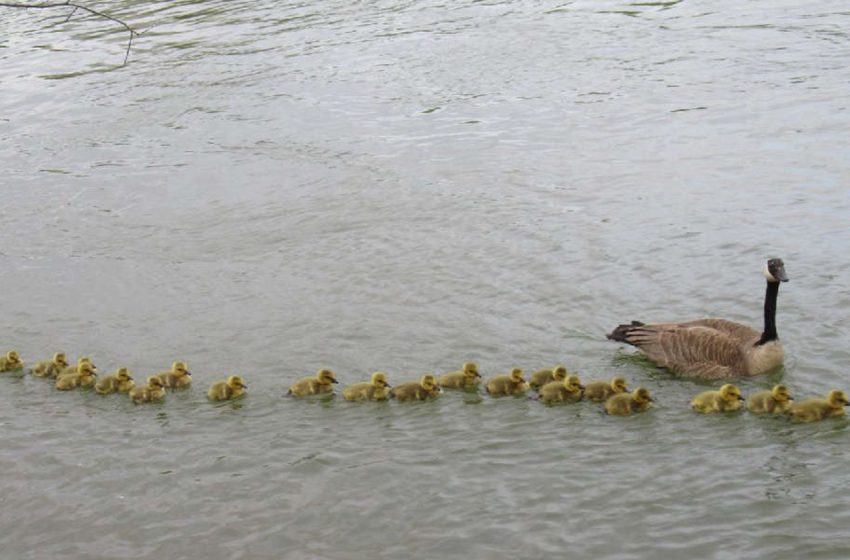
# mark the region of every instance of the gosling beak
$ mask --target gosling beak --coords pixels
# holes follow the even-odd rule
[[[338,384],[338,381],[336,379],[332,379],[331,382],[334,384]]]
[[[744,397],[739,395],[738,398],[739,401],[743,401],[745,400]]]
[[[191,376],[192,375],[191,372],[187,371],[185,372],[187,376]]]
[[[245,384],[241,384],[241,388],[244,388],[242,389],[249,387]]]
[[[388,383],[384,383],[384,387],[389,388],[393,387]]]

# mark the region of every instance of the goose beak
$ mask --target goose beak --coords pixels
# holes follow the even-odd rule
[[[773,276],[780,282],[786,282],[790,280],[787,275],[784,267],[784,263],[778,265],[774,271],[771,271]]]

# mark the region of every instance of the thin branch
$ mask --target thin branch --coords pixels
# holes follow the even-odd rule
[[[126,65],[134,37],[140,33],[123,21],[104,13],[68,0],[63,2],[43,3],[37,4],[0,2],[0,7],[32,9],[45,9],[65,7],[70,7],[74,10],[66,17],[65,22],[68,22],[77,10],[82,10],[96,16],[101,17],[119,24],[130,33],[124,61],[122,65]]]

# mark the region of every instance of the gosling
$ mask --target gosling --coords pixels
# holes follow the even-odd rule
[[[789,413],[793,419],[804,422],[811,422],[845,415],[844,407],[850,403],[847,396],[843,391],[832,389],[825,400],[814,398],[807,399],[799,403],[794,404],[789,408]]]
[[[631,393],[620,393],[612,396],[605,402],[604,407],[606,413],[610,415],[627,415],[644,411],[651,407],[654,400],[648,390],[639,386]]]
[[[481,380],[481,376],[475,363],[471,362],[465,362],[463,366],[462,370],[443,374],[438,379],[439,387],[451,389],[461,389],[465,390],[477,388]]]
[[[239,375],[231,375],[225,379],[214,382],[210,387],[207,394],[209,400],[218,401],[232,400],[241,397],[245,394],[247,386]]]
[[[39,362],[32,368],[32,374],[37,377],[50,378],[56,378],[61,371],[68,367],[65,353],[54,353],[52,360]]]
[[[562,381],[567,377],[568,373],[567,369],[563,365],[559,365],[552,368],[543,369],[533,372],[528,381],[529,386],[534,389],[538,389],[549,383],[556,381]]]
[[[398,385],[392,389],[390,395],[400,401],[417,400],[427,400],[436,397],[440,394],[440,388],[434,375],[430,374],[424,374],[419,381],[412,381],[403,383]]]
[[[692,408],[698,412],[707,413],[737,411],[742,408],[744,400],[738,387],[733,384],[724,384],[719,390],[713,391],[706,391],[697,395],[691,402]]]
[[[575,375],[569,375],[562,381],[555,381],[545,384],[539,391],[539,399],[545,403],[562,402],[577,402],[581,400],[585,391],[585,387],[581,385],[579,377]]]
[[[172,364],[171,370],[155,374],[162,382],[164,387],[171,388],[181,388],[188,387],[191,383],[191,374],[184,362],[178,361]]]
[[[793,400],[787,386],[780,384],[774,386],[772,390],[768,391],[761,391],[750,395],[747,400],[746,405],[749,412],[757,414],[782,414],[787,413],[793,403]]]
[[[117,392],[120,393],[126,393],[135,387],[135,382],[126,367],[122,367],[117,370],[115,374],[107,376],[97,381],[95,385],[95,391],[100,394],[105,395]]]
[[[290,386],[287,394],[291,396],[299,397],[333,392],[332,384],[338,383],[333,372],[329,369],[321,369],[312,377],[303,378],[297,381]]]
[[[80,367],[85,363],[90,364],[93,371],[95,372],[98,370],[89,357],[80,357],[76,365],[69,366],[60,371],[56,374],[56,378],[65,375],[71,374],[78,373]]]
[[[529,389],[529,385],[525,382],[521,368],[513,368],[510,374],[506,375],[500,375],[493,378],[487,383],[486,389],[488,393],[493,396],[510,396],[508,395],[518,396],[522,395]]]
[[[390,395],[390,384],[388,383],[386,374],[382,372],[376,372],[372,374],[370,382],[366,382],[358,383],[345,387],[342,394],[345,400],[352,401],[381,400],[386,400]]]
[[[585,385],[584,396],[585,399],[604,402],[614,395],[624,393],[628,391],[625,379],[621,377],[614,377],[610,382],[602,381],[597,381],[589,383]]]
[[[95,385],[96,379],[96,374],[94,370],[94,366],[89,362],[84,362],[78,367],[78,371],[62,375],[57,378],[55,385],[56,389],[63,390],[71,390],[78,387],[85,388],[89,388]]]
[[[17,351],[12,350],[7,352],[5,356],[0,356],[0,372],[6,372],[19,371],[23,369],[24,364]]]
[[[127,393],[131,401],[136,404],[147,402],[159,401],[165,398],[165,388],[162,379],[157,376],[150,376],[147,380],[147,385],[143,387],[135,387]]]

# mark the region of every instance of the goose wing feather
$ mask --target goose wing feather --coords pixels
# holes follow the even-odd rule
[[[740,344],[730,335],[720,330],[699,324],[658,324],[631,328],[626,336],[626,342],[639,348],[653,361],[661,366],[686,375],[708,379],[726,377],[744,369],[745,356]]]
[[[718,318],[709,318],[681,323],[681,326],[689,327],[694,326],[702,326],[714,329],[728,335],[740,344],[747,345],[754,344],[761,336],[760,332],[748,326],[736,322]]]

